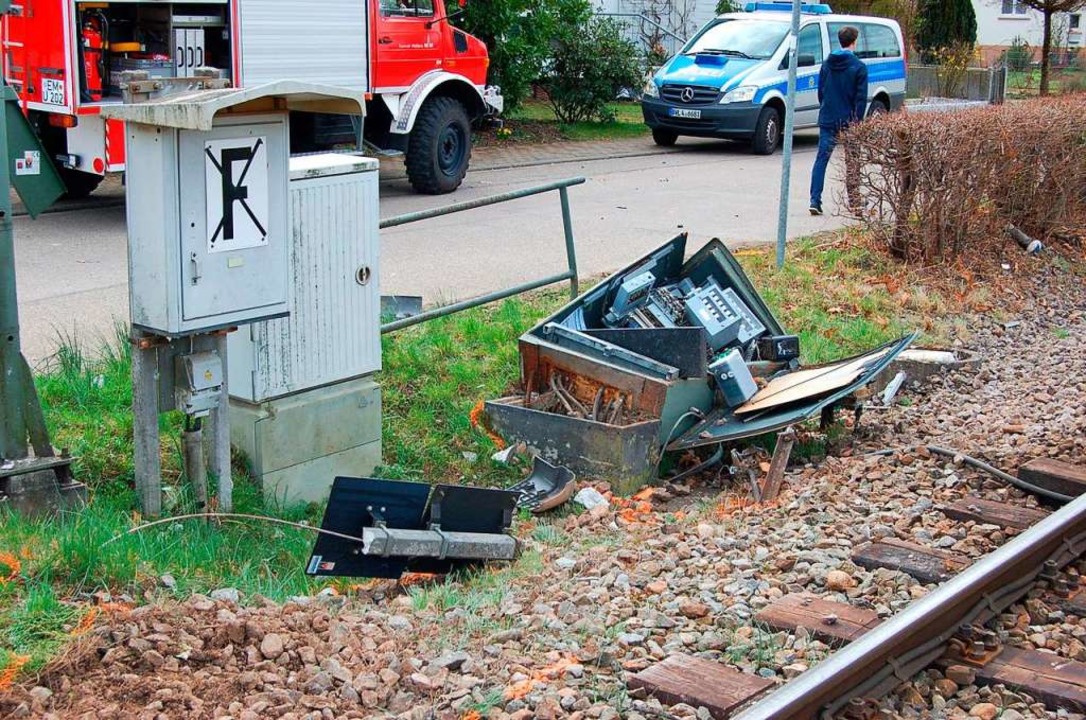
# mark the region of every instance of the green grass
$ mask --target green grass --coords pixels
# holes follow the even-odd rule
[[[906,307],[902,307],[901,298],[891,293],[885,284],[871,282],[894,272],[890,261],[873,255],[863,247],[840,240],[829,245],[824,240],[802,239],[789,244],[785,267],[779,271],[775,269],[775,255],[760,249],[739,252],[740,260],[761,294],[785,329],[798,334],[804,364],[822,363],[867,350],[917,329],[927,331],[929,340],[942,339],[945,330],[919,316],[923,309],[944,307],[939,296],[922,292],[922,288],[912,288]]]
[[[1050,92],[1055,94],[1086,91],[1086,69],[1073,68],[1050,69]],[[1007,82],[1008,95],[1012,97],[1033,97],[1039,93],[1041,72],[1039,67],[1021,71],[1009,71]]]
[[[640,104],[635,102],[615,102],[608,105],[609,110],[616,116],[613,122],[581,122],[569,124],[559,123],[551,106],[543,101],[527,101],[508,117],[514,133],[518,120],[523,120],[548,123],[554,123],[563,138],[576,141],[617,139],[643,136],[649,134],[649,129],[644,123]]]
[[[37,668],[67,640],[70,627],[84,612],[87,595],[99,591],[129,595],[136,603],[236,586],[246,599],[257,594],[277,600],[318,591],[325,583],[309,579],[303,571],[315,535],[309,531],[259,523],[210,525],[197,521],[178,521],[126,535],[138,523],[132,476],[130,358],[122,334],[112,346],[92,352],[69,341],[36,381],[54,443],[76,454],[75,474],[92,488],[88,508],[43,522],[4,512],[0,516],[0,550],[19,556],[21,567],[15,578],[0,585],[0,669],[15,655],[30,655]],[[566,288],[555,288],[425,323],[384,337],[382,373],[384,466],[376,473],[389,478],[504,486],[524,476],[526,467],[506,467],[491,460],[494,442],[470,423],[470,412],[477,402],[511,392],[519,377],[518,336],[567,301]],[[946,304],[912,286],[907,310],[884,286],[871,284],[871,278],[891,272],[887,262],[841,242],[829,244],[808,240],[790,244],[786,270],[774,270],[771,251],[743,251],[738,256],[785,328],[800,332],[806,362],[826,361],[872,347],[913,328],[919,314],[934,318]],[[412,591],[412,603],[419,608],[481,607],[500,602],[511,580],[542,570],[539,552],[525,552],[513,567],[471,574]],[[161,421],[166,512],[177,515],[194,507],[181,479],[178,442],[181,423],[178,414],[166,414]],[[317,506],[286,508],[266,505],[257,487],[240,466],[235,472],[235,510],[317,523],[322,512]],[[554,525],[538,524],[531,534],[536,543],[559,548],[569,539]],[[450,645],[488,627],[469,623],[442,630]],[[171,574],[175,586],[166,588],[160,577]]]

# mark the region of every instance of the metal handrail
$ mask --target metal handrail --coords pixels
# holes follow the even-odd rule
[[[553,191],[559,191],[567,259],[567,271],[451,304],[431,309],[420,314],[381,325],[381,334],[392,332],[439,317],[448,315],[563,281],[569,280],[571,300],[578,295],[579,289],[574,238],[568,196],[568,187],[585,183],[585,177],[575,177],[536,186],[439,207],[391,217],[380,221],[380,229],[393,227]]]

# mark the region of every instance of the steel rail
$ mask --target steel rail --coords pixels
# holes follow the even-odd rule
[[[1086,551],[1086,498],[1084,494],[991,553],[910,606],[736,716],[734,720],[801,720],[829,717],[856,696],[875,696],[904,681],[940,656],[943,644],[966,622],[986,622],[1022,597],[1046,568],[1064,566]]]

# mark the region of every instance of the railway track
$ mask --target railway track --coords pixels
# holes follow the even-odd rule
[[[940,583],[937,588],[891,617],[882,619],[875,611],[805,592],[787,594],[758,612],[754,620],[773,631],[796,632],[801,628],[818,640],[839,647],[831,656],[782,685],[692,656],[673,656],[628,678],[628,685],[668,702],[706,707],[717,720],[796,720],[840,718],[858,720],[890,717],[878,700],[929,667],[976,685],[1002,685],[1029,696],[1056,712],[1086,714],[1086,664],[1048,650],[1018,647],[997,622],[1001,615],[1030,596],[1069,615],[1086,617],[1086,585],[1071,566],[1086,553],[1086,498],[1075,485],[1086,482],[1086,469],[1041,461],[1042,488],[1021,480],[1051,498],[1077,496],[1055,511],[970,496],[937,507],[949,519],[964,523],[997,527],[1011,538],[976,561],[952,551],[888,538],[854,548],[851,561],[868,570],[886,569],[905,572],[923,583]],[[982,711],[969,717],[987,717]]]

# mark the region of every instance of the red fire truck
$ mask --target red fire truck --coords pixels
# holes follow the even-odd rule
[[[106,173],[125,170],[124,133],[122,123],[99,116],[103,105],[122,102],[121,87],[125,70],[145,71],[152,78],[184,78],[196,76],[200,68],[213,68],[238,87],[279,80],[301,80],[360,89],[367,93],[367,116],[362,118],[298,114],[292,125],[291,152],[315,151],[365,141],[381,150],[404,153],[409,182],[420,192],[435,194],[455,191],[466,173],[471,151],[471,129],[502,111],[500,89],[485,84],[489,59],[484,43],[450,24],[444,0],[186,0],[112,0],[103,3],[72,0],[15,0],[2,24],[2,68],[7,83],[17,90],[25,111],[62,174],[71,197],[92,193]]]

